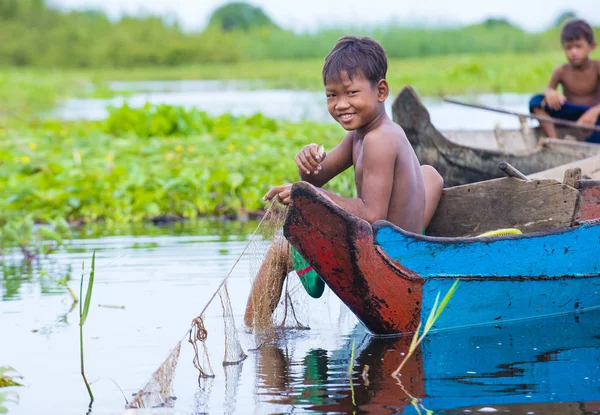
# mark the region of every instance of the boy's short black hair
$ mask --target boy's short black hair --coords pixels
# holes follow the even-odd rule
[[[571,19],[566,22],[563,27],[561,31],[561,43],[582,39],[586,40],[590,44],[594,44],[594,32],[591,26],[585,21],[581,19]]]
[[[337,41],[333,49],[326,57],[322,71],[323,81],[325,85],[330,81],[335,81],[339,80],[342,72],[346,71],[350,80],[357,74],[364,76],[374,87],[381,79],[385,79],[387,71],[387,57],[383,48],[380,43],[368,37],[344,36]]]

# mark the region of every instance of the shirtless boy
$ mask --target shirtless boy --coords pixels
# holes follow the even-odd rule
[[[568,62],[556,68],[552,74],[549,84],[543,95],[535,95],[530,102],[530,111],[536,114],[575,121],[583,125],[600,125],[600,61],[590,59],[589,55],[596,47],[593,30],[588,23],[579,19],[568,21],[563,27],[561,33],[561,42]],[[557,133],[554,124],[544,121],[541,125],[548,137],[557,138]],[[595,132],[585,139],[589,142],[600,143],[600,132]],[[563,94],[557,92],[558,84],[562,85]]]
[[[421,233],[433,215],[442,192],[443,180],[431,166],[421,166],[403,130],[388,117],[384,104],[389,94],[389,87],[386,80],[387,64],[386,54],[379,43],[369,38],[347,37],[340,38],[325,60],[322,74],[326,93],[328,110],[333,118],[348,132],[340,143],[327,154],[319,154],[318,144],[309,144],[298,153],[295,159],[302,180],[320,188],[340,173],[353,166],[357,191],[357,198],[345,198],[322,189],[324,193],[345,210],[372,223],[381,219],[385,219],[410,232]],[[252,302],[260,287],[278,285],[277,292],[281,292],[284,276],[276,277],[276,281],[265,281],[267,273],[259,271],[252,288],[245,315],[245,323],[252,326]],[[291,183],[271,188],[265,195],[265,200],[272,200],[276,195],[283,204],[290,203]],[[287,243],[274,243],[264,262],[269,262],[274,249],[287,250]],[[279,297],[271,305],[272,311],[276,307]]]

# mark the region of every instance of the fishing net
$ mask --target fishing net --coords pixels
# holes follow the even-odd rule
[[[250,306],[246,313],[245,320],[246,324],[263,333],[267,331],[279,328],[306,328],[307,314],[308,309],[305,296],[298,295],[302,288],[298,278],[294,278],[292,273],[289,279],[285,277],[294,271],[290,253],[290,245],[284,237],[282,231],[288,208],[277,203],[266,213],[261,232],[262,239],[257,238],[251,245],[250,275],[254,276],[251,293],[249,300]]]
[[[281,327],[305,328],[306,324],[301,323],[308,310],[296,294],[302,287],[297,278],[290,282],[290,278],[285,278],[293,269],[289,252],[289,244],[282,235],[282,227],[288,209],[277,202],[272,202],[254,233],[229,271],[198,316],[192,320],[191,327],[171,351],[159,368],[152,374],[151,378],[135,395],[127,408],[172,407],[174,403],[173,390],[173,380],[179,357],[182,342],[186,336],[193,349],[193,363],[199,374],[199,384],[201,388],[204,380],[215,376],[211,365],[207,348],[208,331],[204,323],[205,312],[218,294],[221,304],[225,339],[223,363],[227,379],[239,379],[239,365],[246,357],[240,342],[227,286],[227,281],[233,270],[247,251],[250,256],[250,271],[254,278],[244,319],[248,326],[262,332]],[[232,385],[228,392],[230,394],[235,392],[236,387]]]
[[[145,408],[168,407],[172,406],[173,401],[172,382],[180,353],[181,345],[180,340],[171,351],[166,359],[152,375],[149,381],[136,393],[131,401],[127,406],[129,408]]]

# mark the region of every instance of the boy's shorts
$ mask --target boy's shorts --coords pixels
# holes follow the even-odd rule
[[[571,121],[576,121],[591,107],[587,106],[578,105],[566,102],[563,105],[558,111],[551,109],[546,103],[544,94],[540,94],[534,96],[529,103],[530,112],[533,113],[534,108],[540,108],[547,112],[549,116]],[[592,134],[586,137],[585,141],[593,143],[600,143],[600,132],[592,132]],[[596,123],[596,125],[600,125],[600,116]]]

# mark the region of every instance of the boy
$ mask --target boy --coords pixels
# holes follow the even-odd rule
[[[421,166],[402,128],[391,120],[386,113],[384,104],[390,90],[386,80],[387,64],[386,54],[379,43],[371,39],[347,36],[338,40],[330,54],[326,57],[322,73],[326,92],[328,109],[332,117],[348,132],[341,142],[327,154],[320,154],[317,144],[309,144],[298,153],[295,159],[302,180],[320,188],[338,174],[353,166],[358,197],[349,199],[321,189],[326,194],[343,209],[372,223],[381,219],[385,219],[410,232],[421,233],[432,217],[442,192],[443,180],[431,166]],[[261,290],[275,288],[274,292],[280,293],[289,266],[282,270],[283,275],[273,275],[265,270],[275,258],[289,258],[287,241],[276,241],[269,251],[252,287],[245,314],[245,321],[248,326],[252,325],[253,304],[259,297]],[[271,188],[263,199],[270,200],[277,196],[284,205],[290,202],[291,183]],[[280,299],[276,296],[267,308],[272,312]]]
[[[582,125],[599,125],[600,107],[600,61],[589,59],[589,55],[596,47],[593,30],[588,23],[579,19],[568,21],[563,27],[561,33],[561,43],[568,61],[554,70],[549,84],[543,95],[535,95],[530,102],[530,111],[535,114],[554,117],[578,122]],[[557,134],[554,124],[542,121],[541,126],[548,137],[556,138]],[[585,139],[589,142],[600,143],[600,132],[595,132]],[[559,84],[562,84],[563,94],[559,93],[556,89]]]

